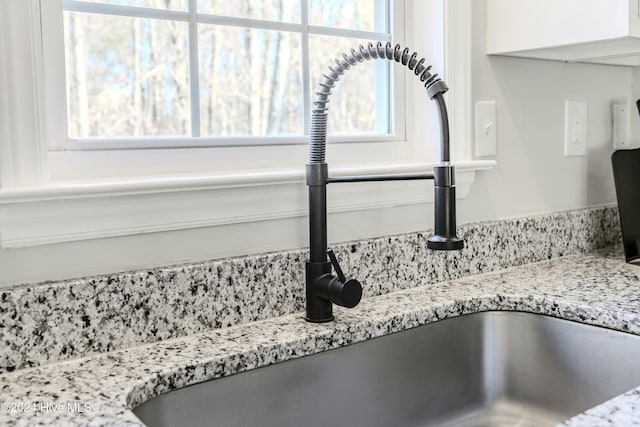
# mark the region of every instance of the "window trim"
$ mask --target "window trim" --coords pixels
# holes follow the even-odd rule
[[[0,102],[0,246],[4,249],[134,234],[296,217],[306,215],[306,191],[302,160],[292,168],[258,171],[140,177],[117,181],[51,183],[49,179],[46,133],[52,117],[43,113],[56,88],[44,85],[43,58],[40,54],[40,3],[45,7],[49,0],[26,0],[22,2],[0,2],[0,55],[13,61],[0,61],[0,86],[8,94]],[[467,35],[456,32],[470,27],[470,0],[448,1],[441,1],[446,21],[444,47],[446,64],[445,81],[457,89],[447,94],[454,139],[453,154],[457,170],[458,198],[466,198],[478,170],[488,169],[496,165],[494,160],[471,161],[470,42]],[[330,213],[428,202],[432,201],[432,190],[419,187],[420,183],[404,183],[400,186],[390,185],[362,192],[358,186],[338,186],[330,191]],[[332,175],[429,171],[431,163],[409,161],[392,164],[332,164]],[[331,146],[330,151],[355,144],[345,143]],[[409,152],[416,147],[408,146]]]
[[[16,6],[14,2],[0,2],[0,56],[12,59],[0,61],[0,87],[4,96],[0,98],[0,188],[35,186],[44,186],[48,181],[47,152],[48,148],[46,139],[47,127],[44,101],[46,97],[44,85],[44,67],[41,49],[40,7],[38,1],[28,0]]]
[[[72,185],[55,185],[46,187],[0,191],[0,248],[10,249],[74,241],[243,223],[301,217],[308,215],[306,187],[304,183],[304,173],[300,171],[283,171],[277,174],[231,174],[224,176],[187,177],[165,181],[155,180],[142,180],[131,182]],[[362,199],[362,194],[368,183],[353,184],[334,187],[328,196],[328,214],[433,202],[433,182],[401,182],[384,183],[378,186],[376,194]],[[492,161],[456,162],[457,197],[463,199],[467,197],[478,170],[490,169],[496,163]],[[332,171],[335,176],[366,174],[432,172],[432,164],[405,164]]]

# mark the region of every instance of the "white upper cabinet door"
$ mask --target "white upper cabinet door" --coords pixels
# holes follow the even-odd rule
[[[640,65],[640,20],[638,4],[640,0],[487,0],[487,55],[503,55],[573,62],[588,62],[621,65]]]

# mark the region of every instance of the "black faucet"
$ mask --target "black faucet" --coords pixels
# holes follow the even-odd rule
[[[435,234],[427,239],[427,248],[437,250],[458,250],[463,248],[465,242],[456,236],[455,191],[455,172],[450,160],[448,115],[443,95],[449,88],[436,74],[430,74],[431,67],[424,65],[425,58],[418,60],[416,51],[411,54],[409,49],[379,42],[375,45],[371,42],[365,47],[360,45],[358,50],[352,48],[350,54],[344,54],[331,65],[318,86],[312,112],[309,162],[306,166],[306,180],[309,192],[310,258],[306,265],[306,321],[319,323],[333,320],[333,304],[351,308],[358,304],[362,295],[362,286],[356,279],[346,278],[333,252],[327,245],[327,221],[326,186],[331,183],[400,180],[434,179]],[[329,177],[325,156],[326,144],[328,100],[331,90],[344,72],[357,64],[371,59],[384,59],[398,62],[412,70],[424,85],[430,98],[435,101],[439,112],[441,136],[441,163],[433,167],[433,173],[338,177]]]

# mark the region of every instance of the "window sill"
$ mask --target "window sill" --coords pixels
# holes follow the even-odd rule
[[[167,177],[127,181],[64,185],[59,184],[40,187],[0,190],[0,247],[5,248],[17,248],[73,241],[261,221],[303,216],[307,215],[307,199],[303,168],[296,170],[211,176]],[[426,182],[397,182],[379,183],[375,191],[371,191],[371,183],[360,183],[331,187],[328,197],[329,213],[432,202],[433,198],[432,181]],[[467,197],[477,171],[493,168],[497,163],[492,160],[456,163],[457,197],[462,199]],[[361,168],[344,168],[332,170],[332,175],[426,172],[432,167],[423,163]]]

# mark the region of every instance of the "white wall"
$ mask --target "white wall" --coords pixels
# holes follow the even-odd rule
[[[632,97],[632,68],[613,66],[577,64],[503,57],[489,57],[484,55],[485,1],[473,1],[474,27],[473,100],[497,100],[498,168],[482,174],[474,185],[469,198],[460,204],[459,215],[462,221],[474,221],[564,210],[597,205],[615,203],[615,195],[610,164],[612,149],[611,103],[625,102]],[[583,100],[588,103],[587,122],[588,155],[584,157],[563,157],[564,131],[564,102],[566,98]],[[631,119],[635,123],[640,121],[633,109]]]
[[[610,169],[611,137],[610,103],[624,101],[639,89],[632,85],[640,76],[630,68],[581,64],[572,64],[485,56],[484,51],[484,0],[473,0],[473,100],[497,100],[498,167],[491,171],[480,172],[468,199],[458,204],[458,223],[497,219],[614,203],[615,197]],[[306,218],[291,219],[76,242],[22,249],[0,250],[0,286],[33,281],[60,279],[193,261],[301,247],[307,244]],[[340,241],[422,230],[432,227],[432,205],[409,206],[332,215],[329,220],[330,240]],[[563,157],[564,98],[585,99],[588,103],[588,157],[568,158]],[[371,184],[371,192],[376,190],[382,184]]]

